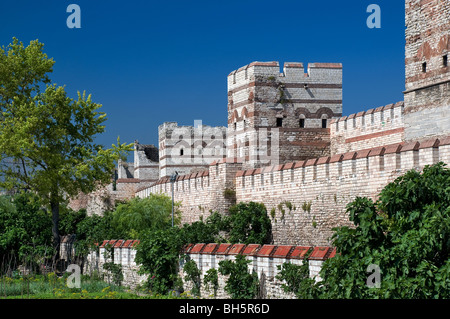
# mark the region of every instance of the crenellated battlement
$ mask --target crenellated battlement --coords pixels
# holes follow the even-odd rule
[[[229,90],[235,89],[242,85],[256,81],[270,78],[270,80],[277,80],[282,82],[295,83],[324,83],[322,84],[331,83],[342,83],[342,63],[309,63],[307,66],[307,71],[305,73],[304,64],[300,62],[285,62],[283,66],[283,71],[280,73],[280,64],[276,61],[272,62],[253,62],[236,70],[235,70],[228,75],[228,86]]]
[[[384,106],[331,120],[330,124],[331,154],[335,154],[364,149],[390,144],[398,143],[404,140],[404,102],[400,102]]]
[[[260,132],[264,136],[267,130],[278,130],[282,131],[276,144],[271,146],[271,150],[266,152],[276,151],[280,161],[284,162],[292,161],[329,154],[329,120],[342,116],[342,63],[311,63],[307,65],[307,70],[305,74],[304,64],[297,62],[285,62],[281,74],[279,62],[253,62],[232,72],[228,77],[228,137],[227,141],[228,157],[242,157],[249,167],[258,167],[269,164],[257,158],[266,145],[259,145],[258,141],[266,139],[259,138]]]

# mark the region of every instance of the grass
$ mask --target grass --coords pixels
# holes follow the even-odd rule
[[[188,293],[183,293],[179,296],[154,294],[149,291],[139,290],[141,291],[132,291],[126,287],[107,283],[99,278],[82,275],[80,282],[80,288],[69,288],[66,283],[67,276],[59,277],[54,273],[50,273],[47,275],[37,275],[8,277],[4,276],[0,278],[0,299],[181,299],[194,298]]]
[[[129,290],[125,287],[109,284],[99,279],[86,276],[81,276],[81,288],[69,288],[66,283],[67,276],[57,277],[55,273],[50,273],[47,275],[42,275],[22,276],[17,278],[5,277],[0,277],[0,299],[6,298],[7,299],[131,299],[142,298],[139,295]]]

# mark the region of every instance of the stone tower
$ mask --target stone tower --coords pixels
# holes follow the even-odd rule
[[[228,77],[228,120],[227,143],[227,157],[237,158],[248,168],[279,164],[316,157],[329,155],[330,149],[330,141],[329,120],[342,116],[342,65],[333,63],[316,63],[308,64],[306,74],[302,63],[285,63],[282,74],[278,62],[254,62],[230,73]]]
[[[158,130],[159,138],[159,161],[160,177],[170,176],[176,172],[180,175],[188,174],[208,169],[211,163],[223,159],[225,154],[226,127],[214,127],[203,125],[201,121],[195,121],[194,126],[180,126],[175,122],[166,122],[159,126]]]
[[[405,103],[405,140],[419,140],[431,137],[438,137],[450,134],[450,69],[448,59],[450,48],[450,0],[406,0],[405,7],[406,40],[405,57],[405,77],[406,89],[404,93]]]

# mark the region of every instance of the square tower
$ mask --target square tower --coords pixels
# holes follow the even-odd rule
[[[282,74],[278,62],[254,62],[230,73],[228,77],[228,118],[227,157],[238,158],[248,168],[280,164],[317,157],[330,155],[330,138],[329,123],[332,118],[336,118],[342,116],[342,64],[336,63],[309,63],[305,74],[303,63],[285,63]]]
[[[406,0],[405,7],[406,40],[405,55],[405,83],[406,89],[404,93],[405,101],[405,140],[419,140],[432,137],[444,136],[450,134],[450,68],[448,62],[448,56],[450,52],[450,0]]]
[[[195,121],[193,126],[180,126],[175,122],[166,122],[159,126],[158,130],[159,136],[159,159],[160,177],[170,176],[176,172],[180,175],[188,174],[206,170],[212,162],[220,160],[225,157],[225,145],[226,127],[215,127],[203,125],[201,121]]]

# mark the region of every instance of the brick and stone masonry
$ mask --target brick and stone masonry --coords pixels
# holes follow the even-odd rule
[[[450,108],[450,67],[448,63],[448,58],[450,51],[450,1],[442,0],[405,0],[405,21],[406,27],[405,36],[406,40],[405,53],[405,140],[418,140],[425,138],[446,136],[450,134],[450,122],[449,118]]]
[[[350,224],[345,208],[356,196],[366,196],[375,200],[384,186],[411,169],[421,170],[426,165],[431,165],[441,161],[450,163],[450,137],[443,139],[432,139],[419,142],[403,142],[323,157],[254,169],[241,170],[242,164],[232,159],[225,159],[210,166],[208,171],[187,175],[179,176],[174,185],[174,200],[181,202],[182,222],[192,222],[208,216],[211,210],[226,213],[227,208],[234,203],[223,196],[224,188],[231,188],[235,190],[236,202],[247,202],[252,201],[264,203],[269,213],[274,210],[275,216],[272,220],[273,236],[274,244],[285,245],[327,246],[331,244],[332,228]],[[169,178],[162,179],[156,184],[138,191],[135,196],[144,197],[152,193],[165,193],[171,196],[171,186]]]
[[[227,143],[227,157],[236,158],[242,158],[245,167],[251,168],[328,155],[330,142],[329,121],[342,115],[342,65],[338,63],[312,63],[307,65],[307,73],[305,73],[303,63],[285,63],[281,74],[279,62],[253,62],[230,73],[228,77],[228,120]]]

